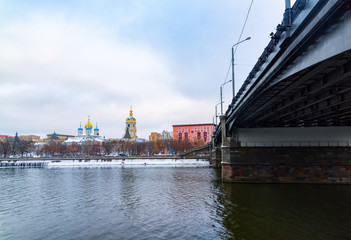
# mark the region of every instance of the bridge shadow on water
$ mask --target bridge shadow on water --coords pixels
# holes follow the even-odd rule
[[[215,184],[216,191],[218,195],[217,201],[218,201],[217,215],[220,216],[220,224],[223,228],[223,232],[219,233],[223,239],[258,239],[262,240],[285,239],[351,239],[351,233],[350,229],[351,223],[351,210],[350,206],[351,200],[351,189],[349,185],[294,184],[249,184],[223,183],[218,180]]]

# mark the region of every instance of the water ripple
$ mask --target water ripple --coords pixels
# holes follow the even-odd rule
[[[349,228],[351,224],[350,215],[351,189],[347,186],[286,185],[224,184],[220,181],[220,172],[211,168],[169,167],[149,167],[127,168],[60,168],[40,169],[22,168],[14,169],[0,169],[2,193],[0,197],[0,239],[88,239],[247,239],[351,239]]]

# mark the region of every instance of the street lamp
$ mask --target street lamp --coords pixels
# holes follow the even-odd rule
[[[220,97],[221,111],[221,115],[223,115],[223,107],[222,92],[222,87],[226,84],[230,82],[232,82],[232,80],[230,80],[224,83],[220,86]]]
[[[234,69],[234,47],[239,44],[243,42],[251,39],[251,37],[249,37],[245,39],[236,43],[232,46],[232,81],[233,79],[232,83],[233,99],[235,96],[235,84]]]
[[[216,118],[215,123],[217,127],[217,116],[218,118],[217,112],[218,114],[217,107],[218,105],[222,103],[217,103],[215,106],[215,120]]]

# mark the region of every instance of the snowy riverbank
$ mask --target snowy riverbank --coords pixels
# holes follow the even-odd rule
[[[79,167],[102,166],[209,166],[209,161],[204,159],[120,159],[104,160],[98,159],[96,160],[44,160],[46,161],[38,160],[21,160],[1,161],[0,164],[1,167]]]

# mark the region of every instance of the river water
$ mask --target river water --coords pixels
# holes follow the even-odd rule
[[[62,240],[69,239],[196,239],[270,239],[351,239],[351,185],[251,184],[223,184],[220,179],[220,170],[206,167],[190,167],[126,166],[112,167],[11,168],[0,168],[0,239],[58,239]]]

